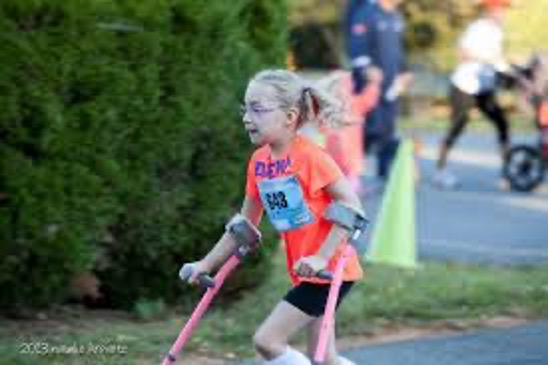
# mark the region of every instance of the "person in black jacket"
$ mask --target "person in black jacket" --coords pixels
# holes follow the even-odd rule
[[[350,1],[346,17],[347,23],[345,27],[348,36],[347,49],[352,67],[354,91],[359,94],[367,82],[367,75],[373,71],[382,75],[381,96],[378,106],[368,115],[365,130],[365,144],[367,151],[371,147],[375,147],[377,159],[377,175],[384,180],[387,176],[398,146],[398,140],[396,136],[396,120],[398,112],[398,103],[399,97],[408,86],[412,78],[407,68],[403,43],[403,34],[405,27],[405,22],[397,8],[403,0],[356,0]]]

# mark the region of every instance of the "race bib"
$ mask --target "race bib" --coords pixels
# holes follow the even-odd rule
[[[271,222],[278,232],[282,232],[299,228],[314,221],[313,217],[303,197],[302,189],[296,177],[294,176],[288,176],[274,179],[264,180],[258,183],[261,200]]]

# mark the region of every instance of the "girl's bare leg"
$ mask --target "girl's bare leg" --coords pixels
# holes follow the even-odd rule
[[[319,337],[320,330],[323,317],[315,318],[308,324],[307,331],[307,335],[308,345],[307,352],[311,360],[312,360],[315,354]],[[325,364],[330,364],[335,365],[340,364],[336,347],[335,336],[335,322],[332,323],[332,328],[330,332],[330,336],[327,343],[325,360],[324,361]]]
[[[273,360],[283,355],[288,350],[287,346],[292,336],[316,318],[314,318],[304,313],[297,308],[285,301],[281,301],[257,330],[253,338],[254,345],[258,353],[266,360]],[[293,350],[291,352],[298,352]]]

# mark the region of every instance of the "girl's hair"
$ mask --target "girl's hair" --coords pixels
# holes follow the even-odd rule
[[[293,107],[297,108],[299,112],[299,119],[296,127],[300,127],[306,123],[311,122],[317,123],[320,127],[324,126],[334,128],[339,127],[345,124],[344,117],[345,112],[342,103],[324,90],[321,86],[310,83],[306,81],[293,72],[281,69],[268,69],[258,73],[249,81],[271,86],[275,91],[274,97],[281,107],[288,110]]]

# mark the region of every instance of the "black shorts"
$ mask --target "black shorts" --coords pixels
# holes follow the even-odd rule
[[[294,287],[284,296],[284,300],[310,316],[315,317],[321,317],[324,313],[330,288],[330,284],[320,284],[305,282],[302,283]],[[355,282],[343,282],[340,289],[336,307],[338,308],[341,302],[348,293]]]

